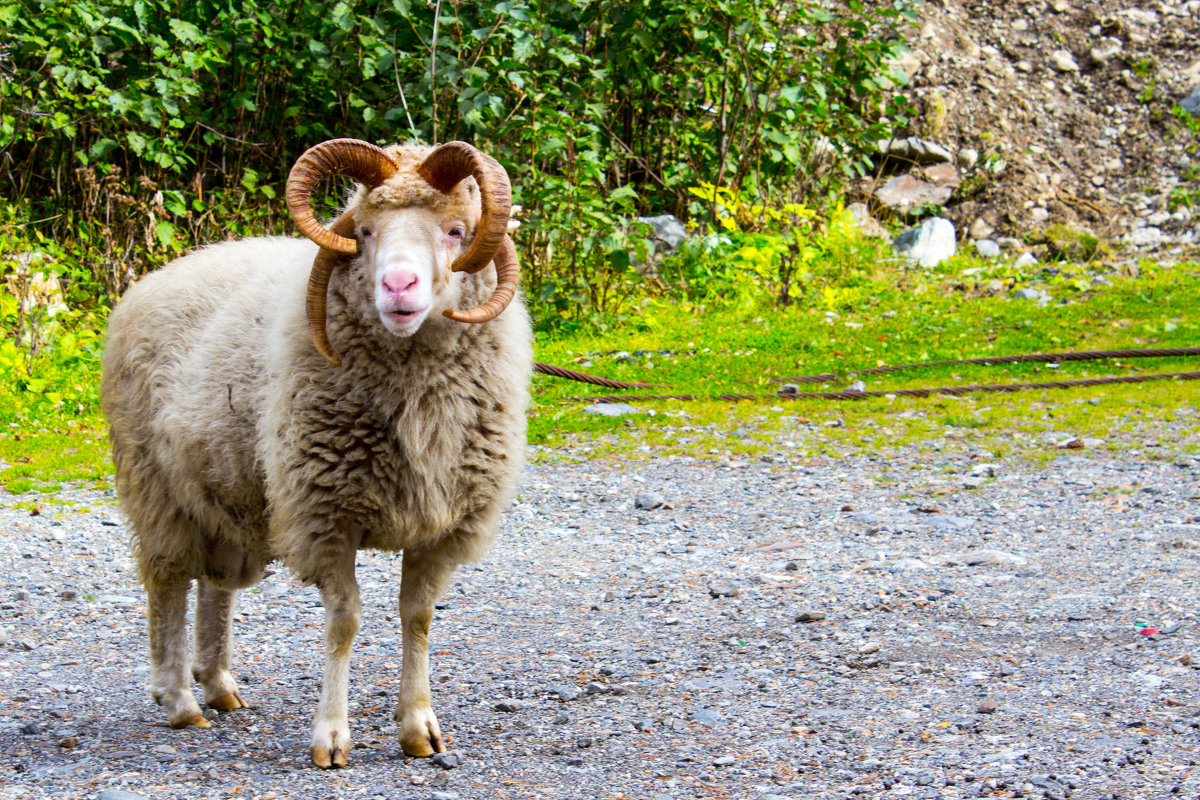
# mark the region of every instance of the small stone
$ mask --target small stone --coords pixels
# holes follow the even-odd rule
[[[20,729],[22,734],[27,735],[35,735],[40,732],[38,727],[34,722],[30,722],[23,725]]]
[[[737,597],[740,593],[740,588],[727,581],[719,581],[712,584],[708,587],[708,592],[713,598],[728,597]]]
[[[569,702],[578,698],[582,692],[578,687],[570,684],[555,684],[548,687],[549,694],[557,697],[560,702]]]
[[[1197,86],[1188,97],[1179,102],[1179,107],[1194,117],[1200,118],[1200,86]]]
[[[949,554],[941,557],[941,563],[950,566],[962,565],[967,566],[1025,566],[1029,562],[1023,557],[993,549],[980,549],[957,554]]]
[[[503,700],[492,705],[493,710],[500,712],[511,713],[519,711],[523,706],[523,702],[516,700]]]
[[[106,788],[99,793],[97,800],[149,800],[143,795],[118,788]]]
[[[646,409],[639,408],[631,405],[619,403],[597,403],[592,405],[586,406],[583,410],[585,413],[609,417],[617,417],[633,415],[639,415],[649,413]]]
[[[1030,267],[1039,263],[1037,257],[1031,252],[1026,252],[1017,258],[1013,265],[1017,268],[1023,268]]]
[[[849,213],[860,233],[867,237],[885,239],[889,237],[887,229],[876,219],[871,215],[867,204],[860,202],[852,204],[845,209]]]
[[[1055,70],[1062,73],[1076,73],[1080,71],[1080,67],[1070,52],[1066,50],[1061,49],[1053,51],[1050,55],[1050,61]]]
[[[980,704],[977,709],[977,713],[982,714],[994,714],[998,708],[998,704],[993,700],[987,699]]]
[[[796,622],[809,623],[825,620],[827,615],[826,612],[817,610],[807,610],[799,613],[796,617]]]
[[[635,217],[637,222],[649,225],[653,230],[652,237],[656,243],[664,245],[668,251],[675,251],[687,237],[687,232],[685,226],[678,218],[671,214],[664,214],[650,217]]]
[[[976,251],[981,258],[998,258],[1001,254],[1001,250],[997,242],[991,239],[984,238],[975,240],[974,245]]]
[[[1126,237],[1126,241],[1133,245],[1148,248],[1156,248],[1164,243],[1165,237],[1159,228],[1151,226],[1147,226],[1130,232]]]
[[[665,504],[665,498],[661,493],[655,492],[649,492],[636,495],[634,502],[635,508],[648,510],[660,508]]]
[[[858,650],[859,655],[867,655],[879,652],[881,649],[881,644],[874,642],[873,642],[862,645]]]
[[[1019,287],[1012,292],[1012,296],[1017,299],[1026,300],[1037,300],[1041,298],[1041,293],[1039,290],[1027,287]]]
[[[737,761],[736,757],[732,756],[722,756],[713,760],[713,765],[717,767],[723,767],[730,766],[736,763]]]
[[[948,163],[954,160],[950,151],[934,142],[916,137],[880,140],[876,143],[878,151],[882,156],[891,157],[907,163]]]
[[[1123,48],[1121,40],[1113,37],[1103,36],[1089,52],[1089,56],[1092,62],[1098,66],[1103,66],[1111,59],[1121,53]]]
[[[703,725],[711,727],[722,719],[722,715],[714,709],[705,708],[695,711],[692,715],[693,720]]]
[[[963,147],[958,150],[957,155],[957,161],[960,166],[968,170],[974,168],[979,159],[979,152],[976,148]]]
[[[462,764],[463,759],[460,751],[452,750],[446,752],[436,753],[430,758],[430,763],[444,770],[450,770],[456,768]]]

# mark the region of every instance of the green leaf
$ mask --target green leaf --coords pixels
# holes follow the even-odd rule
[[[199,28],[191,23],[178,19],[169,19],[168,25],[172,33],[176,39],[185,44],[196,44],[202,41],[202,34]]]
[[[176,229],[172,223],[164,220],[157,223],[154,230],[157,239],[163,246],[170,246],[174,240]]]

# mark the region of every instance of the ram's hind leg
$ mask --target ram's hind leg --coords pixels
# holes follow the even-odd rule
[[[214,710],[224,711],[247,707],[247,703],[243,700],[231,672],[232,618],[236,590],[216,587],[205,578],[199,582],[196,610],[194,677],[203,687],[205,704]]]
[[[148,612],[148,627],[151,667],[151,689],[153,697],[166,711],[169,724],[174,728],[195,727],[210,727],[192,693],[189,670],[190,665],[186,613],[191,580],[177,580],[166,584],[147,580]]]
[[[457,564],[442,551],[404,551],[399,605],[403,642],[403,658],[399,700],[393,715],[399,726],[399,741],[405,753],[414,756],[425,757],[447,750],[438,721],[432,709],[428,659],[429,633],[435,603],[444,593]]]

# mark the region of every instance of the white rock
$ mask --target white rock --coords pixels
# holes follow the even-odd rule
[[[1054,50],[1050,55],[1050,61],[1055,70],[1064,73],[1076,73],[1080,71],[1080,67],[1070,52],[1064,49]]]
[[[613,417],[648,413],[646,409],[638,408],[627,404],[615,403],[597,403],[583,408],[584,413]]]
[[[1166,240],[1160,228],[1149,226],[1128,233],[1126,238],[1129,243],[1138,246],[1151,248],[1160,246]]]
[[[940,563],[949,566],[1025,566],[1029,562],[1024,557],[998,550],[983,549],[943,555],[940,559]]]
[[[949,220],[937,217],[926,220],[916,227],[907,230],[900,234],[893,242],[894,249],[909,260],[923,267],[935,267],[956,254],[956,240],[954,226]]]
[[[1001,254],[1001,250],[998,244],[994,240],[985,238],[974,241],[974,246],[978,255],[984,258],[998,258]]]

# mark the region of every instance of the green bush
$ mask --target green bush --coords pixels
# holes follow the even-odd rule
[[[638,213],[666,211],[714,224],[714,209],[695,202],[688,189],[703,182],[765,201],[788,202],[821,195],[826,187],[865,169],[872,144],[906,120],[886,85],[885,60],[901,48],[901,29],[913,18],[908,1],[767,4],[749,0],[512,0],[472,4],[303,0],[292,3],[138,0],[0,0],[0,160],[7,168],[6,200],[23,203],[47,237],[75,245],[88,255],[75,282],[111,298],[139,274],[178,251],[234,233],[287,229],[278,191],[295,156],[316,142],[341,135],[377,141],[470,139],[509,168],[524,213],[521,239],[530,296],[547,299],[547,318],[573,321],[613,311],[634,275],[630,265],[646,247],[627,219]]]

